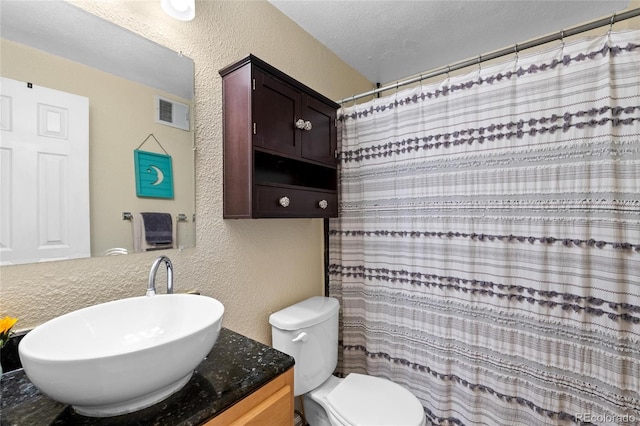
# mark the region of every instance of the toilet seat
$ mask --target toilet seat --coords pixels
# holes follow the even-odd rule
[[[360,374],[352,373],[340,382],[327,396],[327,407],[333,417],[343,425],[358,426],[420,426],[425,424],[425,417],[423,408],[417,398],[407,389],[397,384],[385,379]]]

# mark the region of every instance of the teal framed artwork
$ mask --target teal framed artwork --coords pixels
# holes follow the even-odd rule
[[[173,183],[172,160],[171,155],[160,154],[146,151],[134,150],[134,161],[136,184],[136,193],[138,197],[165,198],[174,198]]]

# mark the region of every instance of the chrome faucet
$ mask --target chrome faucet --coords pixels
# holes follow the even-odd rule
[[[157,270],[161,263],[164,262],[166,266],[167,270],[167,294],[173,294],[173,268],[172,263],[168,257],[164,256],[159,256],[154,262],[152,266],[149,274],[148,285],[146,293],[146,296],[153,296],[156,294],[156,290],[155,281]]]

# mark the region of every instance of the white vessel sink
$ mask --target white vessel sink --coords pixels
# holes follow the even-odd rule
[[[210,297],[184,294],[163,294],[124,299],[97,305],[63,315],[35,328],[24,337],[19,345],[19,354],[26,374],[35,386],[52,399],[72,405],[79,414],[96,417],[103,417],[129,413],[153,405],[181,389],[189,380],[195,369],[212,348],[220,332],[224,310],[222,303]]]

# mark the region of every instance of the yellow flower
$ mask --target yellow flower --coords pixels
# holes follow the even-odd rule
[[[0,320],[0,348],[4,346],[7,342],[13,333],[11,331],[12,327],[14,326],[18,319],[7,316]]]

